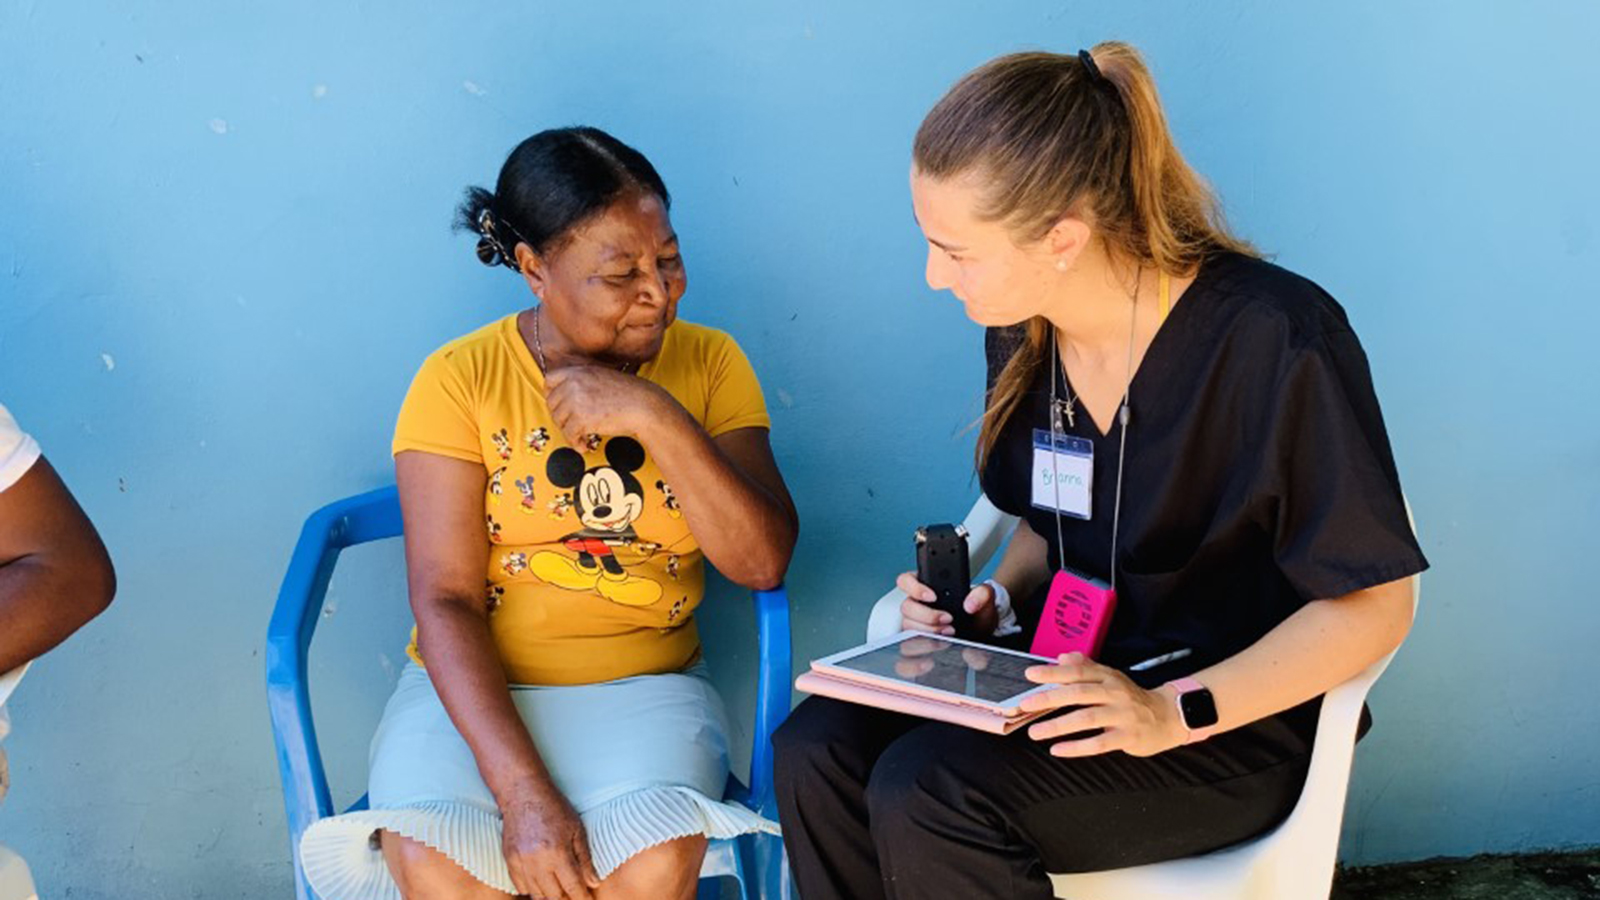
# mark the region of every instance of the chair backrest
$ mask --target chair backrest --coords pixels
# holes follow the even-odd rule
[[[1319,885],[1332,882],[1354,754],[1355,738],[1366,696],[1398,652],[1398,647],[1355,676],[1331,690],[1323,697],[1307,780],[1295,808],[1281,826],[1262,841],[1292,845],[1296,850],[1290,859],[1281,856],[1273,861],[1278,870],[1261,873],[1271,881],[1290,880],[1299,885],[1315,875]],[[1411,578],[1413,619],[1420,602],[1421,577]]]
[[[1018,517],[1007,514],[997,508],[984,494],[980,493],[972,508],[962,523],[968,533],[971,571],[977,573],[987,566],[1006,539],[1010,537],[1019,521]]]
[[[23,859],[4,845],[0,845],[0,900],[38,900],[34,883],[28,867]]]
[[[310,702],[307,666],[309,648],[340,551],[360,543],[398,536],[401,532],[401,517],[396,488],[391,486],[335,502],[316,511],[306,520],[287,569],[268,628],[266,659],[268,703],[286,805],[298,900],[309,900],[313,897],[300,865],[299,837],[312,822],[333,813],[332,799],[318,746]]]
[[[7,700],[14,691],[31,664],[30,661],[0,675],[0,707],[4,706]]]

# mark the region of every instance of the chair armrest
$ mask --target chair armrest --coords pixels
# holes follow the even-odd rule
[[[773,784],[773,760],[772,735],[789,713],[792,701],[792,641],[789,604],[785,587],[781,585],[770,591],[753,591],[759,638],[759,665],[748,800],[749,806],[769,817],[776,817],[775,790]]]
[[[983,571],[999,548],[1013,532],[1018,521],[1017,517],[1002,512],[981,493],[963,522],[968,534],[970,568],[973,573]],[[900,631],[900,607],[906,595],[895,587],[874,603],[867,626],[867,640],[871,641],[890,636]]]

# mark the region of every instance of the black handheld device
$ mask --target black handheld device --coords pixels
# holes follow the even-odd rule
[[[947,524],[935,524],[917,528],[915,535],[918,581],[932,589],[937,594],[933,606],[951,615],[957,637],[972,638],[972,617],[964,610],[963,603],[971,588],[971,583],[967,531],[963,526]]]

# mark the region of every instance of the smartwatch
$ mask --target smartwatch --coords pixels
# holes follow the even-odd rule
[[[1177,708],[1188,733],[1184,743],[1189,744],[1204,740],[1216,732],[1219,718],[1212,692],[1191,676],[1167,682],[1175,691]]]

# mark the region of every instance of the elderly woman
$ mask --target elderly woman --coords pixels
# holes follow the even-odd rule
[[[460,223],[479,234],[478,258],[514,270],[537,303],[445,345],[424,362],[401,408],[394,444],[412,608],[417,622],[406,666],[373,741],[369,786],[372,810],[320,821],[304,837],[301,856],[314,889],[328,898],[667,898],[692,897],[707,840],[776,827],[748,810],[720,802],[728,766],[722,704],[707,680],[694,621],[707,559],[739,585],[770,589],[783,577],[797,535],[797,515],[771,452],[763,395],[748,360],[727,334],[676,319],[687,278],[663,180],[643,155],[596,128],[541,131],[514,149],[491,192],[470,188]]]
[[[998,644],[1077,622],[1077,609],[1057,603],[1081,572],[1111,583],[1119,596],[1097,659],[1068,652],[1028,673],[1052,689],[1025,700],[1023,708],[1059,712],[1007,738],[821,698],[807,699],[776,735],[778,800],[788,850],[805,900],[944,897],[1049,900],[1048,873],[1108,869],[1203,853],[1259,835],[1289,814],[1305,780],[1321,695],[1396,647],[1411,625],[1411,578],[1427,566],[1406,517],[1394,461],[1363,351],[1341,307],[1313,282],[1266,262],[1225,227],[1214,197],[1174,147],[1150,72],[1131,46],[1109,42],[1075,55],[1024,53],[999,58],[967,75],[927,115],[914,141],[912,203],[928,247],[925,274],[931,288],[952,291],[973,321],[992,328],[988,401],[976,452],[983,493],[1021,521],[993,576],[964,600],[975,631]],[[930,604],[934,594],[909,574],[901,576],[905,628],[948,633],[958,624]]]

